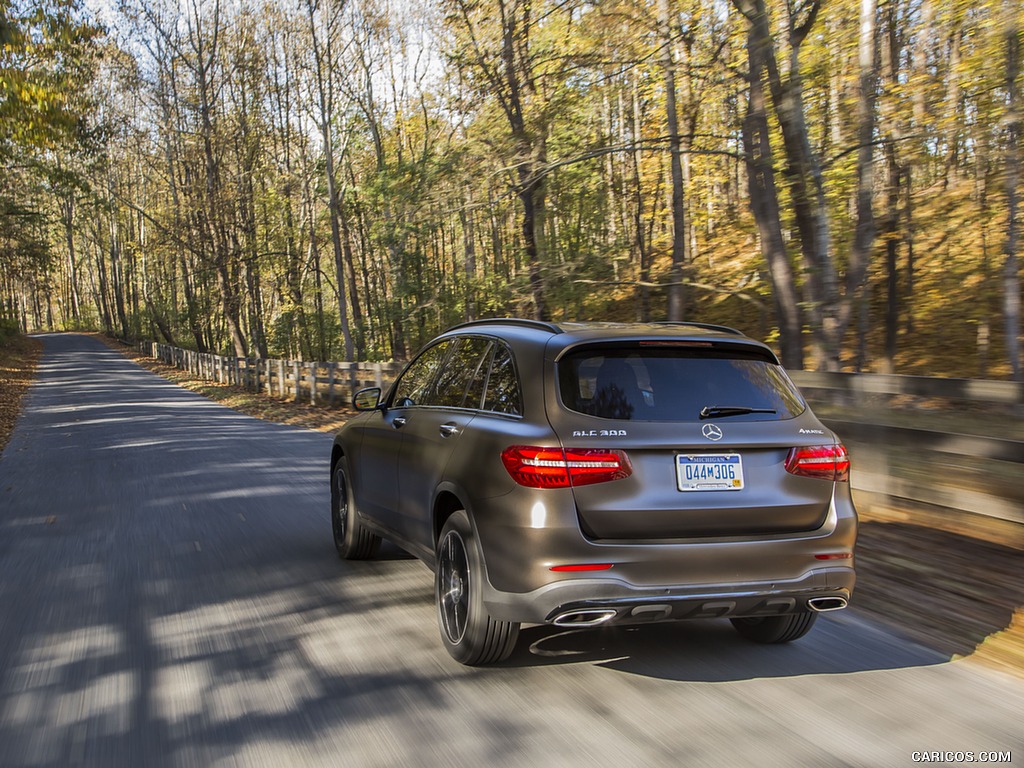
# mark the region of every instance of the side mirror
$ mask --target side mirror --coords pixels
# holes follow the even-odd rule
[[[380,387],[372,387],[357,391],[353,397],[353,405],[356,410],[361,412],[377,410],[381,408],[381,401],[382,391]]]

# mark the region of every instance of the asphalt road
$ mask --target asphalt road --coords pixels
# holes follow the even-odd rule
[[[512,659],[497,669],[465,669],[446,656],[437,636],[430,574],[424,566],[387,545],[375,562],[339,562],[331,543],[328,506],[329,436],[250,419],[172,385],[85,336],[52,335],[14,436],[0,459],[0,766],[641,766],[913,766],[913,752],[1011,752],[1014,763],[1024,762],[1024,681],[966,661],[952,662],[847,612],[824,616],[810,636],[785,647],[761,647],[742,641],[724,621],[569,633],[551,628],[526,628]]]

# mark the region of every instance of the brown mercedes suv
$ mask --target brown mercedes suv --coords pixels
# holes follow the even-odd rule
[[[846,607],[855,582],[853,553],[858,523],[849,485],[850,462],[842,442],[815,417],[769,347],[729,328],[696,323],[548,323],[518,319],[492,319],[457,325],[426,345],[386,393],[375,387],[355,394],[356,416],[336,435],[331,460],[333,537],[340,556],[349,559],[371,558],[384,536],[432,567],[441,640],[454,658],[466,664],[498,663],[512,652],[522,622],[579,627],[717,617],[728,618],[742,636],[761,643],[787,642],[805,635],[820,612]]]

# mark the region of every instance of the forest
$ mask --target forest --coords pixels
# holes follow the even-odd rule
[[[685,320],[730,324],[773,345],[788,368],[1023,379],[1020,262],[1024,0],[219,0],[0,0],[0,322],[24,330],[95,330],[227,355],[315,360],[403,360],[440,330],[463,320],[502,315],[558,320]]]

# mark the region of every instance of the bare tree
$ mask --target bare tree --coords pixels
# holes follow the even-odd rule
[[[463,0],[452,0],[453,11],[448,20],[460,36],[461,50],[459,56],[459,65],[472,67],[499,103],[511,133],[512,147],[511,163],[516,179],[515,189],[522,207],[521,234],[527,265],[534,316],[538,319],[548,319],[543,274],[543,230],[546,202],[546,171],[549,118],[539,92],[532,45],[535,24],[532,0],[498,0],[496,18],[483,6]]]
[[[333,128],[337,93],[335,82],[337,61],[336,54],[341,43],[340,34],[341,15],[346,3],[321,2],[317,0],[305,0],[311,37],[315,78],[317,121],[323,144],[332,245],[334,254],[337,301],[346,361],[355,359],[355,350],[351,331],[346,286],[347,279],[341,229],[341,204],[336,163],[336,152]]]

